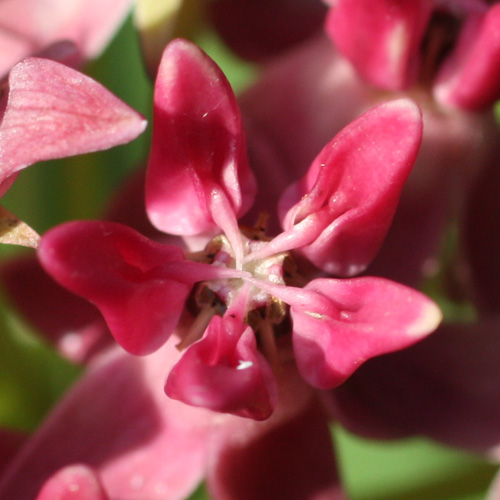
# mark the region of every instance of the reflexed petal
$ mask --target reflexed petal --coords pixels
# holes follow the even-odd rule
[[[500,96],[500,5],[493,5],[486,13],[470,14],[466,20],[456,47],[454,51],[444,63],[437,77],[434,89],[435,98],[442,103],[456,107],[472,110],[478,110],[492,105]]]
[[[371,261],[381,246],[396,209],[402,187],[410,172],[418,152],[422,135],[422,118],[418,108],[412,101],[404,99],[376,106],[346,127],[328,144],[318,156],[303,179],[289,188],[280,201],[280,210],[284,228],[284,232],[268,245],[269,249],[280,250],[299,248],[316,266],[329,273],[349,276],[361,272]]]
[[[72,222],[52,229],[41,240],[38,255],[43,268],[63,286],[94,303],[101,311],[116,340],[127,350],[135,354],[144,354],[154,351],[166,341],[177,324],[192,284],[197,279],[185,269],[183,252],[177,247],[153,242],[126,226],[109,222]]]
[[[402,90],[408,88],[416,79],[420,45],[433,8],[433,0],[421,0],[410,2],[395,0],[337,0],[327,19],[326,30],[340,51],[353,65],[362,77],[372,84],[387,90]]]
[[[0,499],[5,500],[32,499],[50,476],[67,465],[82,463],[95,469],[109,497],[114,500],[177,500],[189,496],[204,475],[206,451],[213,413],[168,399],[162,390],[165,372],[177,361],[179,354],[174,347],[167,344],[164,348],[147,357],[130,356],[117,346],[105,355],[95,360],[81,381],[69,392],[23,449],[0,480]]]
[[[146,189],[146,203],[148,215],[155,226],[167,233],[185,235],[193,235],[212,230],[219,224],[230,238],[229,232],[237,230],[235,216],[243,214],[251,205],[255,191],[255,182],[247,164],[245,140],[242,128],[241,119],[234,95],[225,77],[217,66],[198,48],[187,41],[176,40],[165,48],[155,87],[155,110],[152,148],[149,161]]]
[[[8,86],[0,104],[4,110],[3,116],[0,126],[0,181],[4,180],[19,170],[37,161],[51,159],[105,149],[131,141],[144,130],[146,123],[143,118],[98,83],[75,70],[50,60],[35,58],[28,58],[16,65],[10,72]]]
[[[57,472],[46,482],[37,496],[35,500],[109,500],[95,472],[90,468],[83,465],[72,465],[64,468]]]
[[[240,320],[233,320],[227,312],[224,318],[217,316],[213,317],[202,339],[190,346],[170,372],[165,388],[167,395],[191,405],[203,407],[216,411],[261,420],[268,418],[276,405],[277,391],[272,370],[263,356],[258,352],[254,333],[250,327],[244,325]]]
[[[405,348],[417,342],[437,328],[442,317],[439,309],[432,301],[420,293],[402,285],[380,278],[367,277],[347,280],[317,279],[306,285],[305,290],[317,294],[317,299],[310,300],[309,304],[297,305],[291,304],[291,312],[293,323],[293,339],[295,356],[300,373],[313,386],[324,389],[338,386],[369,358],[385,353]]]

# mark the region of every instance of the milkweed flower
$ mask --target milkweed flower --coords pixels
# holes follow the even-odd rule
[[[155,242],[117,222],[76,221],[53,228],[43,237],[37,254],[43,267],[60,284],[98,306],[114,338],[131,355],[116,348],[92,361],[88,374],[69,394],[6,472],[0,491],[5,498],[15,498],[22,491],[36,491],[54,473],[44,488],[57,488],[75,473],[89,487],[98,480],[110,498],[181,498],[190,492],[205,473],[213,498],[342,498],[324,409],[319,402],[322,390],[341,385],[366,359],[416,343],[436,328],[442,316],[434,303],[418,292],[380,277],[352,278],[364,269],[379,248],[392,219],[402,187],[412,167],[421,140],[422,124],[418,107],[407,99],[380,105],[361,116],[325,146],[304,176],[283,192],[277,207],[283,230],[270,237],[264,213],[269,204],[252,207],[257,186],[246,156],[245,139],[236,99],[220,70],[201,50],[186,41],[176,40],[166,47],[156,82],[153,139],[146,180],[146,210],[151,221],[162,232],[178,236],[182,245]],[[36,471],[31,482],[18,480],[28,471]],[[238,219],[255,217],[253,225],[238,224]],[[52,441],[51,456],[38,453]],[[101,394],[85,412],[91,394]],[[65,469],[80,462],[85,468]],[[167,397],[157,390],[163,383]],[[271,194],[273,185],[261,186]]]
[[[267,236],[264,216],[258,218],[254,227],[240,228],[236,219],[251,208],[256,186],[246,157],[245,140],[234,95],[220,70],[196,47],[180,40],[169,45],[164,54],[155,89],[155,123],[146,186],[146,208],[151,222],[162,231],[203,242],[191,251],[150,241],[124,226],[103,222],[74,222],[51,230],[43,239],[38,253],[43,266],[59,283],[97,305],[119,344],[132,354],[148,354],[159,348],[176,330],[184,355],[167,380],[166,393],[199,406],[261,419],[269,416],[276,401],[272,372],[279,329],[287,329],[290,315],[294,356],[303,377],[317,388],[336,387],[369,357],[412,344],[436,327],[441,316],[436,306],[419,293],[383,279],[365,278],[343,280],[325,277],[310,279],[311,271],[301,272],[296,261],[305,258],[321,272],[348,277],[361,272],[379,249],[396,207],[400,190],[411,169],[420,142],[422,125],[418,108],[409,101],[397,101],[378,107],[361,117],[328,144],[312,164],[306,175],[283,193],[278,207],[284,231],[273,238]]]

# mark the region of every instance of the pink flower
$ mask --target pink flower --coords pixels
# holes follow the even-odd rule
[[[219,69],[196,47],[180,39],[167,46],[155,89],[155,123],[146,190],[146,207],[150,218],[160,230],[184,237],[186,248],[153,241],[117,222],[73,222],[55,228],[44,236],[38,251],[41,263],[58,282],[97,305],[118,342],[133,354],[152,354],[136,358],[116,347],[92,360],[88,371],[9,466],[0,482],[0,496],[6,500],[33,497],[42,486],[38,500],[68,493],[68,484],[77,484],[94,499],[147,500],[185,498],[206,474],[209,492],[215,499],[342,499],[321,389],[339,385],[367,358],[416,343],[436,327],[441,315],[436,306],[420,293],[382,278],[327,278],[327,271],[351,276],[366,266],[380,245],[417,152],[421,136],[421,116],[415,104],[403,99],[376,107],[349,126],[326,146],[303,178],[286,190],[278,204],[284,230],[274,238],[266,237],[265,217],[254,210],[257,221],[254,227],[238,226],[237,216],[249,218],[256,187],[245,154],[245,142],[235,98]],[[166,393],[160,389],[167,371]],[[168,338],[176,335],[179,349]]]
[[[148,354],[160,348],[175,331],[185,352],[167,379],[166,394],[194,405],[258,419],[268,418],[277,404],[275,377],[282,357],[293,352],[301,376],[316,388],[329,388],[339,385],[370,357],[411,345],[433,330],[441,320],[438,308],[418,292],[379,278],[344,279],[310,278],[324,271],[349,276],[363,270],[379,248],[397,204],[399,193],[415,158],[421,138],[421,121],[418,109],[410,101],[397,101],[375,108],[350,125],[322,150],[304,178],[287,189],[279,202],[283,232],[273,238],[267,237],[264,216],[258,216],[255,228],[240,228],[236,220],[251,208],[256,186],[245,153],[245,141],[236,101],[222,73],[199,49],[180,39],[170,44],[164,53],[155,88],[155,122],[146,189],[146,211],[155,226],[166,233],[177,234],[191,240],[191,251],[149,240],[123,225],[103,222],[73,222],[54,229],[45,235],[39,248],[40,263],[62,285],[98,306],[117,342],[132,354]],[[295,268],[305,257],[318,271],[306,265]]]
[[[396,0],[337,0],[334,4],[326,23],[326,30],[342,54],[349,59],[362,77],[375,86],[392,91],[405,90],[417,84],[431,85],[434,98],[442,105],[474,110],[487,107],[500,97],[500,41],[498,34],[500,27],[500,5],[491,6],[484,0],[420,0],[413,2],[400,2]],[[370,26],[372,29],[358,29],[359,26]]]
[[[0,192],[2,196],[12,184],[19,171],[38,161],[57,158],[105,149],[131,141],[144,130],[146,123],[143,118],[94,80],[62,64],[43,58],[26,58],[11,69],[0,99]],[[3,208],[0,222],[8,226],[2,233],[1,242],[36,246],[38,235]]]

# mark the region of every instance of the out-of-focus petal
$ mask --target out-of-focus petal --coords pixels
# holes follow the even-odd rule
[[[254,333],[250,327],[243,324],[242,318],[237,316],[231,306],[223,318],[219,316],[213,317],[202,339],[190,346],[179,361],[172,369],[168,377],[165,389],[168,396],[194,406],[198,406],[224,413],[228,413],[257,420],[263,420],[269,417],[277,403],[277,391],[273,373],[265,358],[258,352]]]
[[[304,287],[306,291],[314,292],[318,297],[303,305],[291,304],[291,312],[293,323],[293,345],[298,368],[305,380],[315,387],[326,389],[338,386],[366,361],[375,356],[407,347],[419,341],[436,329],[442,318],[439,308],[429,299],[417,291],[382,278],[367,277],[348,280],[322,279],[314,280]]]
[[[321,0],[269,0],[265,1],[231,0],[214,0],[207,3],[208,14],[224,41],[239,55],[247,59],[258,61],[275,56],[298,44],[320,30],[326,13],[326,7]]]
[[[407,349],[370,360],[342,385],[332,391],[334,416],[349,430],[368,437],[383,439],[415,435],[423,435],[452,446],[475,451],[491,451],[500,448],[500,429],[498,425],[500,418],[500,373],[498,369],[498,361],[500,354],[500,318],[492,318],[473,324],[444,324],[433,334],[419,343]],[[500,455],[496,450],[497,460]]]
[[[240,114],[234,95],[226,78],[212,60],[192,43],[178,39],[169,44],[164,52],[155,87],[155,110],[152,147],[150,155],[146,185],[146,203],[148,215],[155,226],[167,233],[185,235],[193,235],[213,230],[218,224],[231,239],[230,233],[237,230],[235,216],[243,214],[251,205],[255,192],[255,183],[246,158],[246,149]]]
[[[116,340],[127,350],[135,354],[144,354],[154,351],[166,341],[177,324],[192,284],[197,279],[185,271],[183,253],[178,247],[154,243],[128,227],[116,223],[87,221],[67,223],[51,230],[40,241],[38,256],[43,268],[59,283],[71,291],[93,302],[101,311]]]
[[[35,500],[108,500],[109,498],[105,492],[95,472],[90,468],[84,465],[75,464],[64,468],[54,474],[43,486]]]
[[[110,499],[131,500],[175,500],[188,497],[202,478],[205,468],[207,439],[213,413],[168,399],[162,391],[164,374],[180,356],[174,347],[167,344],[163,349],[145,358],[129,355],[117,346],[105,355],[95,359],[87,374],[67,395],[12,463],[0,480],[0,497],[5,500],[33,499],[44,482],[57,471],[68,465],[80,463],[95,469]]]
[[[467,261],[467,273],[472,290],[468,292],[473,296],[475,306],[484,314],[497,314],[500,310],[500,233],[499,229],[500,211],[500,204],[498,198],[500,183],[500,156],[497,152],[496,157],[482,176],[467,201],[465,218],[462,233]]]
[[[301,379],[291,363],[285,363],[278,374],[279,404],[271,417],[262,422],[246,419],[229,418],[217,430],[210,453],[207,482],[209,491],[213,497],[243,500],[265,499],[270,500],[340,500],[344,498],[340,485],[326,415],[315,399],[311,389]]]
[[[46,59],[29,58],[14,66],[9,75],[8,88],[2,97],[0,104],[3,114],[0,126],[0,181],[5,179],[26,166],[39,161],[105,149],[131,141],[144,130],[146,123],[144,119],[97,82],[66,66]]]
[[[361,272],[370,262],[379,250],[394,215],[402,187],[410,172],[418,152],[422,135],[422,118],[418,107],[412,101],[404,99],[376,106],[346,127],[323,149],[302,179],[287,190],[280,201],[280,211],[285,231],[268,245],[267,251],[280,251],[297,248],[314,264],[323,270],[333,274],[350,276]]]
[[[0,5],[0,75],[5,74],[12,66],[25,57],[33,55],[48,46],[62,40],[69,40],[76,44],[79,50],[86,59],[96,57],[104,49],[125,17],[132,4],[133,0],[76,0],[69,2],[61,0],[1,0]]]
[[[4,468],[8,465],[10,461],[15,455],[27,439],[27,435],[23,433],[9,429],[4,428],[0,428],[0,474],[3,472]]]
[[[487,12],[470,13],[467,17],[455,50],[446,60],[437,76],[433,90],[436,99],[443,104],[469,110],[478,110],[491,106],[500,96],[500,5],[492,5]]]
[[[375,86],[394,91],[408,88],[416,79],[418,67],[419,48],[432,12],[433,0],[421,0],[410,2],[395,0],[337,0],[328,15],[325,28],[339,50],[354,66],[362,78]]]
[[[8,299],[19,312],[50,342],[55,345],[62,354],[73,362],[81,363],[86,361],[100,350],[112,343],[112,337],[98,309],[87,301],[69,292],[54,281],[41,267],[34,255],[5,262],[0,269],[1,284],[8,294]]]

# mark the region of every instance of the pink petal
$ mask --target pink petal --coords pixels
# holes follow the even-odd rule
[[[472,110],[478,110],[492,105],[500,96],[500,5],[492,5],[485,14],[479,13],[472,13],[467,17],[455,50],[444,63],[437,77],[434,89],[435,96],[438,101],[447,105]]]
[[[56,473],[46,482],[37,496],[35,500],[108,500],[109,498],[106,494],[95,472],[90,468],[83,465],[72,465],[64,468]]]
[[[325,147],[315,160],[302,180],[290,187],[279,202],[285,232],[268,245],[271,250],[281,249],[300,248],[307,258],[324,271],[339,275],[352,275],[361,272],[373,258],[379,249],[388,230],[398,203],[401,190],[413,166],[422,136],[422,118],[418,107],[412,101],[404,99],[376,106],[346,127]]]
[[[159,348],[171,334],[179,319],[194,278],[185,270],[183,253],[179,248],[153,242],[128,227],[116,223],[87,221],[69,223],[52,229],[41,240],[38,255],[42,266],[57,282],[71,291],[93,302],[101,311],[116,340],[127,350],[135,354],[146,354]]]
[[[236,215],[241,215],[251,206],[255,191],[255,183],[247,162],[245,141],[239,112],[234,95],[226,79],[218,67],[196,46],[184,40],[176,40],[167,46],[163,55],[155,87],[155,110],[152,148],[149,161],[146,189],[146,202],[148,215],[155,226],[167,233],[186,235],[193,235],[212,230],[219,224],[227,233],[236,230]]]
[[[53,61],[35,58],[28,58],[15,66],[10,72],[8,92],[4,94],[2,103],[4,111],[0,127],[0,181],[5,179],[26,166],[39,161],[105,149],[131,141],[144,130],[146,123],[143,118],[98,83],[75,70]]]
[[[189,347],[169,374],[165,389],[168,396],[194,406],[198,406],[224,413],[228,413],[257,420],[263,420],[269,417],[276,405],[277,391],[272,370],[263,356],[258,352],[254,333],[252,329],[242,323],[242,318],[237,318],[230,307],[223,318],[217,316],[213,317],[202,339]]]
[[[366,363],[344,384],[332,391],[334,415],[346,428],[361,435],[379,439],[397,438],[413,435],[422,435],[455,447],[480,452],[492,452],[497,460],[500,455],[500,397],[500,372],[498,368],[498,361],[500,354],[499,317],[491,317],[473,324],[444,324],[432,335],[410,348],[373,359]]]
[[[78,463],[94,468],[111,500],[176,500],[190,496],[204,474],[209,431],[213,424],[211,412],[189,406],[167,399],[162,390],[164,375],[180,355],[173,346],[168,345],[153,355],[142,358],[129,355],[117,346],[106,355],[95,361],[82,380],[68,394],[52,413],[5,473],[0,482],[0,499],[5,500],[32,499],[46,480],[63,467]]]
[[[395,0],[337,0],[326,21],[326,30],[340,51],[352,64],[363,79],[375,86],[389,90],[403,90],[413,84],[417,76],[419,50],[433,7],[433,0],[421,0],[410,2]]]
[[[420,293],[402,285],[380,278],[367,277],[347,280],[317,279],[306,285],[305,290],[316,294],[317,298],[304,305],[291,305],[291,312],[293,323],[293,340],[295,356],[300,373],[314,387],[325,389],[339,385],[369,358],[385,353],[405,348],[417,342],[437,328],[442,317],[440,310],[432,301]]]

